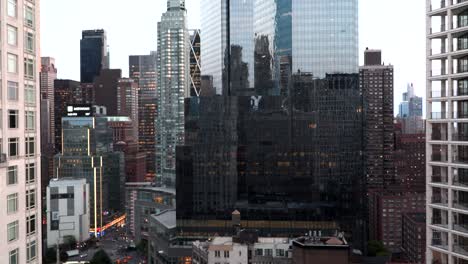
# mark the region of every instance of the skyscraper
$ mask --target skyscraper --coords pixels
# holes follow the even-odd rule
[[[275,235],[296,234],[319,229],[332,235],[338,229],[343,230],[356,248],[363,248],[365,238],[365,218],[362,127],[363,106],[359,87],[357,51],[357,1],[316,1],[203,1],[201,37],[203,81],[212,82],[219,95],[186,99],[185,144],[177,148],[177,228],[182,233],[232,232],[231,217],[240,213],[241,228],[255,228],[264,234]],[[328,22],[326,33],[320,31],[322,20]],[[309,34],[318,34],[321,39],[317,39]],[[316,15],[310,19],[310,12]]]
[[[155,92],[157,86],[156,82],[157,74],[156,70],[157,52],[151,51],[150,55],[133,55],[129,56],[129,77],[137,81],[140,93],[140,94],[149,91]]]
[[[317,78],[324,78],[327,73],[356,73],[358,69],[358,0],[330,0],[311,1],[307,0],[285,1],[256,0],[250,1],[233,1],[227,0],[217,1],[203,0],[201,5],[203,8],[201,22],[201,36],[202,76],[213,76],[213,85],[218,94],[242,94],[251,93],[254,88],[260,93],[266,95],[275,95],[287,93],[287,87],[291,74],[299,71],[311,73]]]
[[[1,199],[0,228],[3,237],[0,241],[0,263],[42,263],[41,256],[42,249],[41,224],[42,202],[40,198],[41,187],[40,122],[40,83],[39,74],[41,65],[40,50],[40,0],[35,1],[7,1],[2,4],[2,11],[0,17],[0,30],[2,37],[0,57],[2,62],[2,75],[1,82],[2,92],[0,96],[2,103],[2,132],[0,146],[0,173],[4,177],[0,186]]]
[[[466,97],[468,93],[468,2],[462,1],[434,1],[426,0],[426,10],[427,90],[426,154],[427,162],[426,190],[427,204],[427,240],[426,263],[462,263],[467,262],[468,256],[467,246],[468,240],[468,192],[466,188],[468,184],[468,170],[466,166],[468,162],[468,120],[468,101]]]
[[[360,68],[360,88],[362,92],[364,104],[365,127],[364,131],[365,157],[365,163],[367,182],[368,188],[383,190],[394,181],[394,168],[393,155],[394,145],[393,90],[393,66],[386,65],[382,65],[380,50],[372,50],[366,49],[364,56],[367,63]]]
[[[105,106],[107,110],[107,114],[111,116],[118,116],[118,96],[117,89],[119,81],[122,77],[122,69],[106,69],[101,71],[99,76],[95,78],[94,83],[94,87],[95,101],[96,105]]]
[[[184,98],[189,96],[189,75],[190,71],[189,62],[189,38],[187,24],[185,4],[185,0],[168,0],[167,12],[162,15],[161,21],[158,24],[158,46],[157,69],[158,87],[156,95],[157,112],[156,121],[156,175],[161,183],[168,186],[175,186],[175,165],[176,161],[175,152],[176,145],[183,144],[184,140]]]
[[[92,83],[95,77],[99,75],[102,69],[109,69],[109,54],[107,50],[107,41],[106,32],[102,29],[97,30],[86,30],[82,31],[82,38],[80,42],[80,54],[81,76],[81,83]]]

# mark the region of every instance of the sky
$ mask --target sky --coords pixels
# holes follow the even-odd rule
[[[150,50],[156,50],[157,44],[157,23],[160,19],[161,15],[166,9],[166,0],[82,0],[78,1],[58,0],[42,0],[41,5],[41,56],[55,57],[59,78],[79,80],[80,76],[80,55],[79,44],[82,29],[95,29],[102,28],[107,31],[107,39],[110,50],[110,60],[111,68],[119,68],[123,70],[123,76],[128,77],[128,56],[149,54]],[[420,96],[425,95],[425,1],[419,0],[360,0],[360,26],[359,30],[361,62],[363,62],[362,54],[366,47],[382,50],[384,64],[393,64],[395,72],[395,112],[408,83],[414,83],[416,94]],[[200,28],[200,0],[186,0],[189,24],[189,28]]]

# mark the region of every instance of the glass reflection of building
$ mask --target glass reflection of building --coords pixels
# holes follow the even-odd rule
[[[63,153],[56,155],[54,165],[55,173],[57,178],[85,178],[90,185],[90,222],[91,228],[100,228],[103,224],[102,216],[104,211],[108,209],[108,181],[104,172],[104,162],[103,154],[107,153],[111,150],[112,136],[112,132],[107,125],[106,119],[97,117],[63,117],[62,122],[63,146]]]

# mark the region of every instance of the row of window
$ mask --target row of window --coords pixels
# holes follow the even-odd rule
[[[28,79],[34,79],[35,75],[35,61],[34,59],[25,57],[24,60],[24,77]],[[11,53],[7,53],[7,72],[10,73],[17,74],[18,72],[18,55]]]
[[[36,259],[37,257],[37,244],[36,240],[30,241],[32,242],[27,243],[26,252],[26,258],[27,262],[30,262]],[[9,264],[19,264],[19,249],[17,248],[9,252]]]
[[[18,82],[11,81],[7,81],[7,96],[8,100],[13,101],[18,101],[19,95],[19,86]],[[25,94],[24,95],[25,103],[27,104],[31,104],[31,105],[35,104],[35,91],[34,86],[29,84],[25,84],[24,87],[25,91],[24,89]]]
[[[7,196],[7,214],[13,214],[17,212],[18,210],[18,193],[14,193]],[[36,205],[36,189],[26,190],[26,209],[30,210],[35,209]]]
[[[25,5],[24,8],[24,21],[25,25],[29,27],[34,28],[35,24],[35,15],[34,8],[27,5]],[[17,18],[18,17],[17,4],[17,0],[8,0],[7,3],[7,15],[13,18]]]
[[[17,110],[8,110],[8,128],[13,129],[19,128],[19,111]],[[35,129],[36,124],[35,113],[34,111],[25,111],[25,129],[29,131],[34,131]]]
[[[26,164],[25,172],[26,180],[26,184],[30,184],[35,183],[36,179],[36,168],[35,163],[30,163]],[[10,166],[8,167],[7,176],[7,185],[14,185],[18,183],[18,170],[16,165],[14,166]]]
[[[268,249],[258,248],[256,249],[255,250],[255,255],[258,256],[273,256],[273,249]],[[276,257],[287,257],[287,251],[286,251],[283,249],[276,249]],[[216,258],[220,258],[221,256],[221,251],[215,251],[215,256]],[[228,251],[224,251],[224,258],[229,258],[230,256],[230,252]],[[241,256],[241,251],[239,251],[239,256]]]
[[[24,47],[25,51],[29,53],[34,54],[35,48],[35,36],[33,32],[25,31],[24,36]],[[14,26],[8,24],[7,27],[7,44],[11,46],[17,46],[18,44],[18,28]]]
[[[19,138],[9,138],[8,141],[8,155],[10,158],[14,158],[19,156]],[[30,157],[34,156],[36,152],[35,153],[36,148],[35,137],[26,137],[25,140],[25,155],[26,157]]]

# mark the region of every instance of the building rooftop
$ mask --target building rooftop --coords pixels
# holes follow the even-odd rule
[[[163,225],[168,229],[172,229],[176,227],[176,211],[174,210],[167,210],[157,214],[155,214],[151,216],[153,218],[162,225]]]
[[[157,187],[153,186],[149,183],[145,183],[126,183],[125,186],[126,188],[142,190],[142,191],[146,191],[161,192],[170,194],[174,195],[176,194],[176,190],[172,188],[162,187]]]
[[[303,237],[293,240],[293,244],[300,247],[339,247],[348,248],[349,246],[347,242],[344,238],[343,236],[335,237],[318,237],[306,236],[308,237]]]

